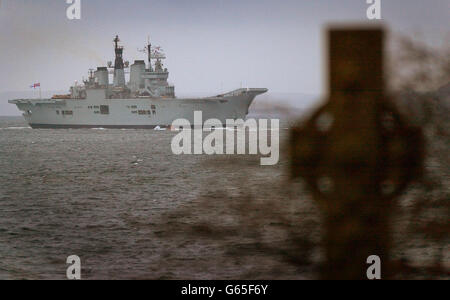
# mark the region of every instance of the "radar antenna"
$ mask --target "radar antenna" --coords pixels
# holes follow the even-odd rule
[[[139,52],[147,53],[148,57],[148,61],[149,69],[150,72],[153,72],[151,58],[152,60],[152,46],[150,42],[150,36],[148,36],[147,45],[143,48],[145,49],[138,49]]]
[[[147,53],[148,57],[149,71],[151,72],[155,71],[157,72],[161,72],[162,70],[162,64],[161,60],[166,58],[165,53],[164,55],[163,50],[160,46],[154,47],[152,49],[152,46],[150,42],[150,37],[148,37],[147,46],[143,49],[138,49],[139,52]],[[155,65],[155,69],[152,68],[152,59],[156,60]]]
[[[163,54],[163,49],[159,46],[155,47],[154,48],[152,54],[153,58],[158,59],[166,59],[166,57],[164,53]]]

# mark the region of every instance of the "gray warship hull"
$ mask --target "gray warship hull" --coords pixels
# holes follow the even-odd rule
[[[268,89],[239,89],[235,91],[213,97],[199,98],[147,98],[109,99],[105,98],[105,91],[101,89],[89,89],[85,99],[24,99],[10,100],[10,104],[16,104],[31,128],[107,128],[130,129],[150,129],[158,127],[164,128],[170,126],[175,119],[185,119],[194,125],[194,111],[201,111],[203,121],[210,119],[218,119],[225,125],[227,119],[244,119],[248,113],[249,107],[257,95],[265,93]]]

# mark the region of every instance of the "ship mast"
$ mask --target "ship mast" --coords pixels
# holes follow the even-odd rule
[[[120,40],[117,34],[114,40],[113,40],[115,44],[115,55],[114,76],[114,86],[119,87],[124,87],[125,85],[124,63],[123,60],[123,47],[119,46],[118,44]]]
[[[118,42],[120,41],[119,37],[116,35],[115,39],[113,40],[115,44],[115,64],[114,68],[117,69],[122,69],[124,68],[124,64],[122,56],[123,54],[123,47],[118,46]]]
[[[148,37],[147,47],[148,59],[149,68],[149,72],[153,72],[152,68],[151,55],[151,48],[150,37]]]

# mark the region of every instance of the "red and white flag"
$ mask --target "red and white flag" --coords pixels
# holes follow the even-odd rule
[[[32,85],[29,87],[32,88],[40,87],[40,83],[36,83]]]

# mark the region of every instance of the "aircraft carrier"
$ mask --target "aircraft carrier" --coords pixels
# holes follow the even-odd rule
[[[99,67],[95,70],[91,69],[88,78],[81,84],[75,83],[70,89],[70,94],[56,95],[49,99],[21,99],[9,100],[9,103],[17,105],[18,109],[23,111],[23,116],[32,128],[157,128],[169,128],[175,119],[185,119],[194,125],[194,111],[202,111],[202,120],[213,119],[219,119],[224,125],[227,119],[245,119],[250,105],[257,95],[267,92],[266,88],[243,88],[227,93],[211,97],[199,98],[175,98],[175,87],[168,84],[169,73],[162,63],[166,57],[160,47],[152,47],[149,40],[144,50],[147,54],[147,60],[137,60],[131,65],[123,59],[123,47],[119,46],[120,39],[117,35],[114,40],[115,62],[107,62],[107,66]],[[128,83],[124,75],[129,72]],[[110,84],[110,73],[113,79]]]

